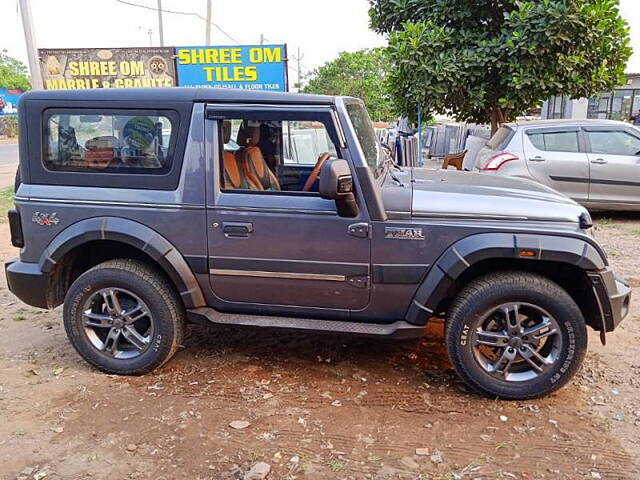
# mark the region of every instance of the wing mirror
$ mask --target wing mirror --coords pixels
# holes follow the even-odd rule
[[[335,201],[338,215],[342,217],[354,217],[358,215],[358,208],[353,191],[353,178],[348,164],[345,160],[339,159],[329,159],[321,166],[319,185],[319,191],[321,198],[327,199]]]

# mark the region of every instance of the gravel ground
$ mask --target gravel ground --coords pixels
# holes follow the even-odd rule
[[[117,377],[96,372],[80,359],[67,342],[61,320],[61,309],[45,312],[23,305],[9,293],[2,277],[0,295],[0,478],[13,479],[174,479],[241,479],[253,467],[258,479],[269,465],[269,479],[514,479],[640,479],[640,309],[635,298],[631,314],[603,347],[592,331],[585,366],[572,383],[546,398],[523,402],[491,401],[467,391],[452,372],[442,342],[442,324],[433,322],[422,341],[400,343],[254,330],[191,327],[183,349],[170,362],[153,374],[142,377]],[[598,238],[604,243],[618,272],[640,288],[640,216],[596,216]],[[0,224],[0,255],[3,261],[18,253],[10,246],[7,224]]]

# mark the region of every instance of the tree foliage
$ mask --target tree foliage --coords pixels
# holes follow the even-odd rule
[[[418,104],[431,111],[451,114],[461,120],[480,122],[491,121],[494,130],[498,123],[508,120],[556,95],[567,95],[575,98],[588,97],[600,92],[610,90],[623,83],[626,63],[631,54],[627,24],[619,15],[617,0],[370,0],[370,24],[375,31],[389,34],[388,54],[392,63],[388,79],[389,90],[399,110],[406,115],[413,116]]]
[[[0,88],[11,89],[18,89],[25,91],[31,87],[28,79],[28,69],[23,63],[7,54],[7,50],[0,50]]]
[[[385,78],[388,62],[383,48],[374,48],[361,50],[354,52],[341,52],[337,58],[328,62],[312,72],[306,86],[301,90],[305,93],[311,93],[331,95],[351,96],[361,98],[365,103],[373,120],[389,120],[393,118],[393,108],[390,96],[386,93],[382,87]]]

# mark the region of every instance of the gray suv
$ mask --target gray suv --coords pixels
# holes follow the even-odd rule
[[[69,339],[83,359],[107,373],[144,374],[164,364],[182,343],[186,322],[278,328],[397,338],[420,338],[429,319],[445,318],[447,348],[454,368],[468,385],[487,396],[517,399],[544,395],[562,386],[578,371],[587,347],[587,326],[599,332],[603,340],[629,312],[630,287],[614,275],[603,249],[590,234],[591,220],[586,210],[567,198],[533,182],[471,173],[397,167],[379,146],[365,107],[358,99],[215,89],[114,90],[29,92],[23,96],[20,111],[20,183],[9,217],[13,244],[21,249],[19,258],[5,264],[9,288],[27,304],[47,309],[64,304],[62,315]]]
[[[590,209],[597,210],[640,210],[640,129],[623,122],[604,120],[548,120],[507,124],[500,128],[478,155],[476,161],[476,169],[482,173],[530,178],[564,194]]]

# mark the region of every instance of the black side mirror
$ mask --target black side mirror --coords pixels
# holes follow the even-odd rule
[[[353,178],[348,164],[345,160],[339,159],[328,159],[323,164],[320,172],[319,191],[321,198],[335,200],[338,215],[344,217],[355,217],[358,213],[358,208],[353,191]]]

